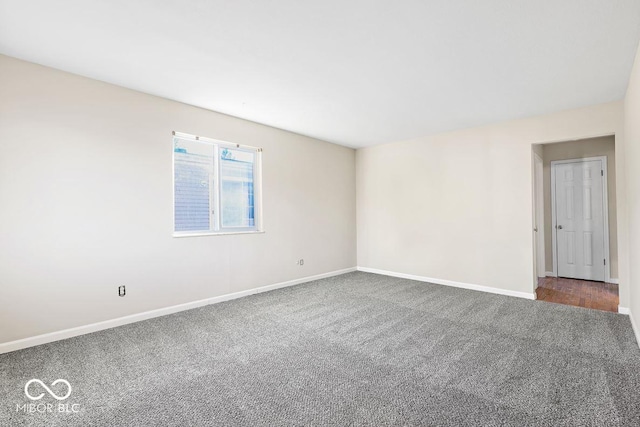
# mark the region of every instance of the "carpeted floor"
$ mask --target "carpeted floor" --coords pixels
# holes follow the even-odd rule
[[[334,425],[569,426],[640,426],[640,353],[628,317],[606,312],[495,295],[357,272],[175,314],[0,356],[0,425],[129,426]],[[24,395],[25,382],[35,377],[48,385],[60,377],[72,385],[72,396],[59,403],[39,384],[30,385],[30,395],[46,394],[38,403],[57,405],[52,413],[18,411],[19,405],[31,403]],[[67,391],[64,383],[50,388],[61,397]],[[61,402],[78,413],[56,413]]]

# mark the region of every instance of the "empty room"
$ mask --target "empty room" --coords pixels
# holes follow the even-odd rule
[[[636,0],[478,1],[211,1],[0,0],[0,426],[640,426],[640,3]]]

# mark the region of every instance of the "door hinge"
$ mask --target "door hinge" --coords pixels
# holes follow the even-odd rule
[[[605,171],[601,170],[601,176],[604,176],[604,172]]]
[[[604,265],[606,265],[606,259],[604,259]]]

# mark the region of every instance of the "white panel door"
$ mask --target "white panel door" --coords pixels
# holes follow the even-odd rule
[[[602,163],[599,159],[590,161],[560,164],[554,164],[555,172],[556,242],[558,270],[558,276],[563,277],[599,281],[605,281],[604,248],[604,216]]]

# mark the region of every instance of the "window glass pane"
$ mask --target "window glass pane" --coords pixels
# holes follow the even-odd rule
[[[225,148],[220,148],[220,176],[221,182],[220,199],[222,214],[222,227],[255,227],[254,196],[254,172],[255,152]]]
[[[174,169],[175,231],[209,231],[211,227],[210,195],[213,175],[213,162],[214,156],[213,145],[197,141],[184,140],[176,138],[174,142]]]

